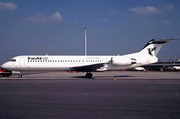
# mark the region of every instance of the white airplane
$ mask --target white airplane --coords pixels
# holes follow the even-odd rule
[[[172,38],[174,39],[159,40],[161,39],[153,39],[148,42],[142,49],[140,52],[125,55],[119,56],[75,56],[77,55],[71,56],[59,56],[51,55],[53,56],[45,55],[39,55],[19,56],[12,58],[12,60],[5,63],[2,66],[3,69],[9,71],[19,71],[19,77],[23,77],[22,76],[21,72],[25,72],[50,71],[76,71],[87,72],[86,77],[92,78],[93,76],[91,72],[102,71],[112,71],[119,70],[128,69],[141,66],[144,65],[157,62],[158,60],[157,55],[161,48],[163,44],[173,40],[177,40],[177,38]]]
[[[133,69],[133,70],[138,71],[145,71],[145,68],[141,67],[136,67],[134,68]]]
[[[180,70],[180,66],[173,66],[174,69],[179,70]]]

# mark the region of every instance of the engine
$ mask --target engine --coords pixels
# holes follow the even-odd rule
[[[131,65],[136,63],[136,59],[132,58],[127,59],[125,58],[115,58],[111,59],[112,64],[115,65]]]

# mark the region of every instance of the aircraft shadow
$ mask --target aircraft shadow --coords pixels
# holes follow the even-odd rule
[[[71,78],[82,78],[93,79],[106,78],[113,78],[117,77],[115,78],[120,77],[136,77],[134,76],[125,75],[122,75],[118,76],[95,76],[92,78],[88,78],[84,76],[75,76]]]

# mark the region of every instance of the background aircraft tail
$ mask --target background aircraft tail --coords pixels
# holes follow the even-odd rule
[[[170,39],[164,39],[166,40],[154,39],[150,40],[141,50],[139,53],[144,56],[157,56],[157,55],[159,52],[164,43],[166,43],[173,40],[177,40],[179,38],[174,38]]]

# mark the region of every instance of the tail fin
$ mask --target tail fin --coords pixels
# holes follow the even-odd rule
[[[141,50],[139,53],[146,56],[148,55],[153,56],[157,56],[157,55],[159,52],[164,43],[166,43],[173,40],[177,40],[179,38],[174,38],[170,39],[164,39],[166,40],[154,39],[150,40]]]

